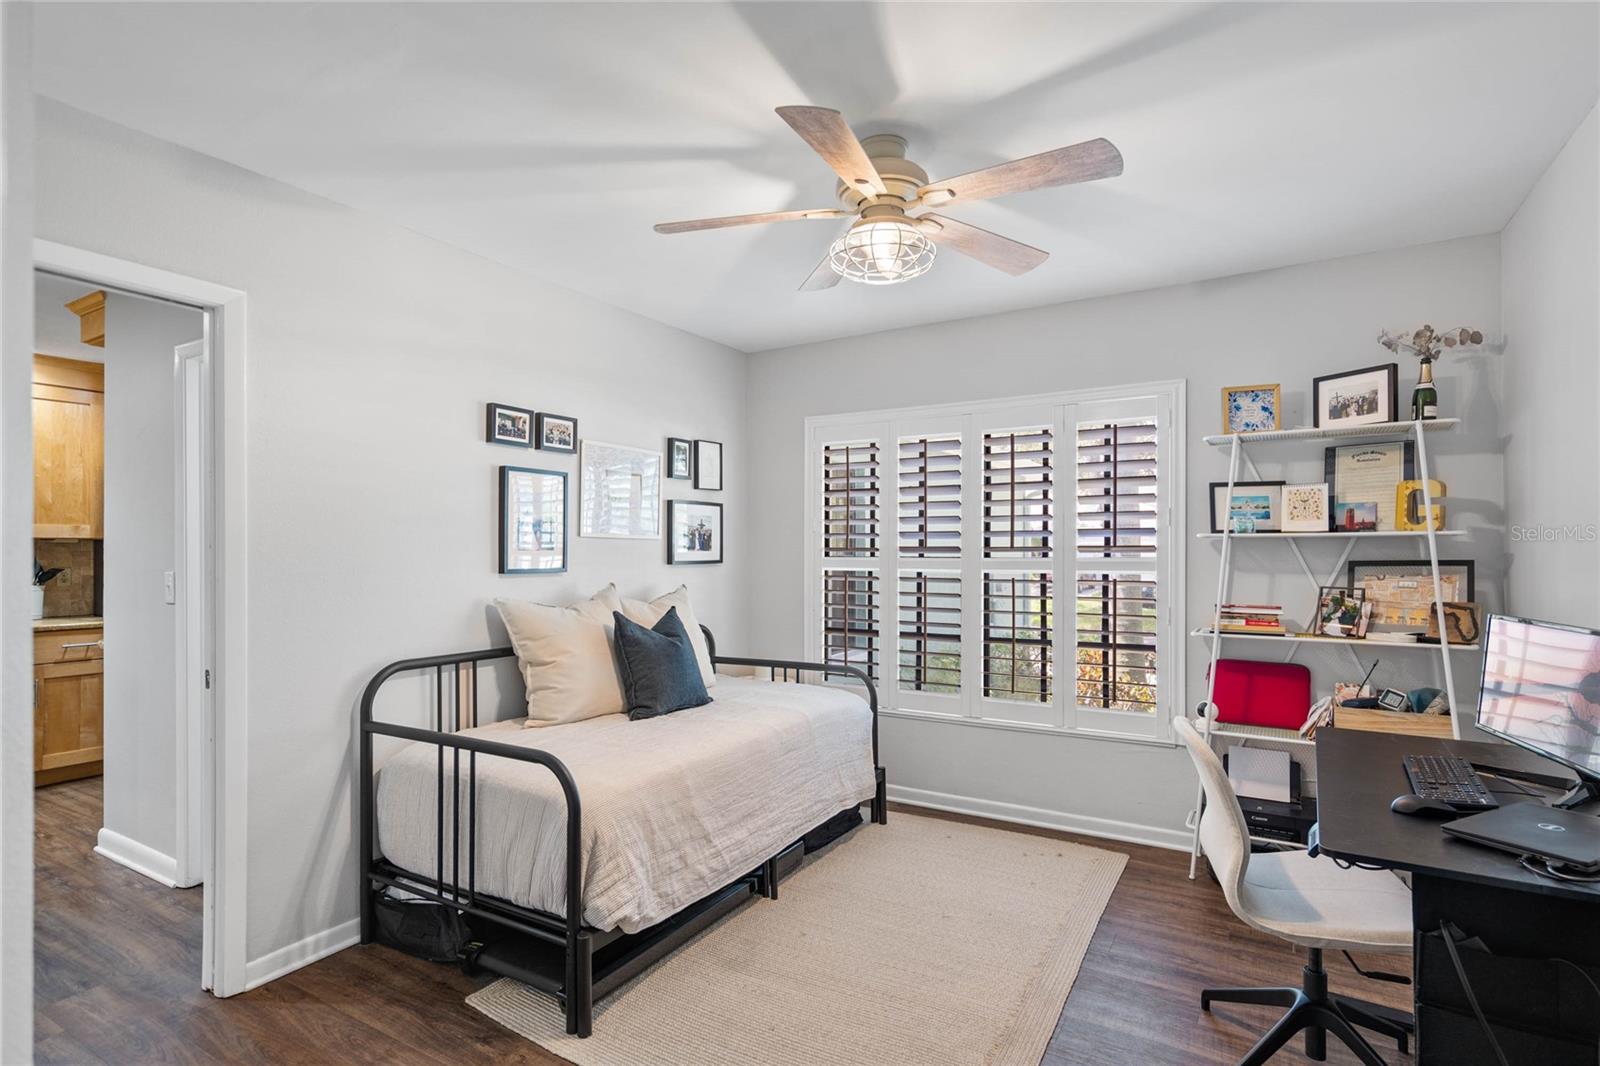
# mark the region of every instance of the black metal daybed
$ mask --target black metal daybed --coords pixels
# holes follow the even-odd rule
[[[556,997],[563,1005],[567,1032],[584,1038],[591,1033],[594,1004],[757,893],[776,900],[779,881],[800,863],[802,840],[791,841],[752,870],[654,925],[630,934],[618,928],[602,930],[583,923],[582,798],[574,778],[560,758],[542,750],[481,739],[445,730],[447,700],[454,731],[477,721],[478,666],[516,655],[512,647],[401,660],[382,668],[365,687],[360,706],[361,943],[376,939],[378,895],[392,888],[442,905],[505,933],[474,956],[472,964],[518,980]],[[523,907],[477,891],[478,784],[477,759],[479,754],[543,765],[558,783],[565,805],[565,914]],[[374,738],[381,736],[430,745],[437,749],[434,875],[400,868],[376,853],[378,836],[373,759]],[[886,825],[886,776],[878,755],[877,695],[868,673],[855,666],[772,659],[718,656],[712,632],[702,625],[713,665],[765,668],[771,681],[801,682],[805,673],[853,678],[864,687],[871,716],[871,745],[876,789],[870,803],[871,822]],[[373,705],[381,686],[397,675],[430,670],[434,673],[434,730],[374,721]],[[452,783],[447,822],[446,781],[447,751]],[[462,810],[459,782],[466,781],[466,811]],[[463,836],[466,877],[463,883]]]

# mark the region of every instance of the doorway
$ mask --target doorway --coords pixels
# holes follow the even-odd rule
[[[134,592],[106,599],[106,645],[117,655],[119,604],[162,608],[167,653],[140,664],[146,680],[173,721],[165,751],[136,768],[145,778],[164,777],[171,793],[160,847],[129,847],[112,829],[110,792],[94,861],[113,860],[152,879],[136,883],[136,898],[156,923],[189,921],[187,957],[199,971],[184,979],[223,997],[246,989],[243,895],[244,875],[243,569],[242,532],[230,553],[224,533],[230,522],[242,531],[243,492],[219,492],[225,472],[243,473],[243,418],[222,418],[225,406],[242,413],[243,293],[208,283],[48,242],[35,241],[35,265],[42,274],[117,298],[188,313],[195,325],[191,339],[166,346],[162,395],[145,397],[144,414],[162,426],[169,442],[163,492],[151,480],[145,487],[168,538],[164,565],[143,564],[127,579]],[[71,822],[72,813],[40,802],[37,819],[42,840]],[[102,541],[116,562],[118,526],[113,522]],[[108,739],[104,755],[114,769],[120,746]],[[42,964],[36,968],[39,996],[46,994],[47,977]],[[41,918],[35,950],[43,951],[44,923]],[[201,886],[190,895],[167,887]],[[197,945],[192,943],[194,921],[201,927]],[[107,566],[108,579],[121,571]],[[116,462],[105,473],[116,477]],[[106,327],[115,336],[115,318]]]

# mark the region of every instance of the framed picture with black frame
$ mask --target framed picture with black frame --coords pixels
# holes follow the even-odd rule
[[[667,470],[666,475],[669,479],[684,480],[692,480],[694,466],[693,441],[683,438],[667,437]]]
[[[486,405],[486,442],[530,449],[533,445],[535,417],[534,411],[492,402]]]
[[[721,491],[723,487],[723,445],[719,442],[697,438],[694,442],[694,472],[693,485],[695,489],[705,491]]]
[[[556,574],[568,570],[567,505],[567,476],[565,472],[502,465],[499,470],[499,574]]]
[[[1435,614],[1431,562],[1426,558],[1387,560],[1379,559],[1349,560],[1346,569],[1346,585],[1352,590],[1363,590],[1368,601],[1373,603],[1372,624],[1379,626],[1413,630],[1425,630]],[[1441,587],[1445,603],[1475,601],[1475,565],[1472,559],[1439,560]]]
[[[576,453],[578,446],[577,419],[541,411],[537,416],[537,431],[536,444],[539,449],[567,453]]]
[[[1396,497],[1400,481],[1416,479],[1415,441],[1405,440],[1330,446],[1325,449],[1324,478],[1329,487],[1332,529],[1340,528],[1341,504],[1371,503],[1376,505],[1378,531],[1394,530],[1396,526]]]
[[[673,499],[668,502],[668,563],[672,565],[705,564],[723,563],[724,534],[723,529],[723,505],[719,503]]]
[[[1398,364],[1390,363],[1317,377],[1312,380],[1312,406],[1314,426],[1321,428],[1332,428],[1396,422],[1398,418]]]
[[[1218,516],[1225,515],[1249,518],[1250,532],[1275,532],[1281,530],[1282,490],[1286,481],[1236,481],[1233,485],[1232,502],[1226,500],[1228,482],[1210,482],[1210,528],[1212,533],[1221,533],[1226,531]]]

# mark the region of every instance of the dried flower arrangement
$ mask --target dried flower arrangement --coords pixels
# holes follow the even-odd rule
[[[1398,354],[1403,351],[1415,355],[1425,362],[1432,362],[1440,357],[1445,349],[1470,347],[1482,344],[1484,339],[1481,331],[1460,327],[1436,333],[1430,325],[1425,324],[1408,336],[1401,334],[1392,334],[1386,330],[1380,333],[1378,340],[1387,349]]]

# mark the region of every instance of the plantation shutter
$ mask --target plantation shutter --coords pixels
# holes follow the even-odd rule
[[[822,452],[822,480],[823,502],[822,527],[824,556],[831,558],[872,557],[878,554],[880,494],[878,444],[870,441],[826,445]]]
[[[1052,432],[1047,426],[1033,429],[985,433],[983,440],[983,531],[985,556],[993,558],[1046,558],[1051,552],[1053,506]]]
[[[905,571],[898,578],[898,638],[899,686],[902,690],[954,694],[960,693],[961,594],[959,574],[951,572]]]
[[[899,442],[898,465],[898,550],[901,557],[957,556],[961,550],[961,440],[957,436],[923,437],[905,438]]]
[[[984,694],[987,698],[1048,703],[1052,700],[1052,669],[1051,662],[1053,613],[1051,572],[1047,571],[1015,571],[986,573],[983,592]]]
[[[1156,562],[1159,524],[1157,423],[1154,417],[1119,421],[1080,423],[1076,428],[1076,537],[1079,563],[1076,576],[1076,687],[1079,706],[1153,713],[1157,707],[1157,673],[1158,591]],[[1092,560],[1106,560],[1095,567]]]
[[[849,665],[865,669],[874,682],[878,679],[880,612],[878,575],[874,571],[854,569],[828,569],[823,571],[822,612],[824,661],[830,664]]]

